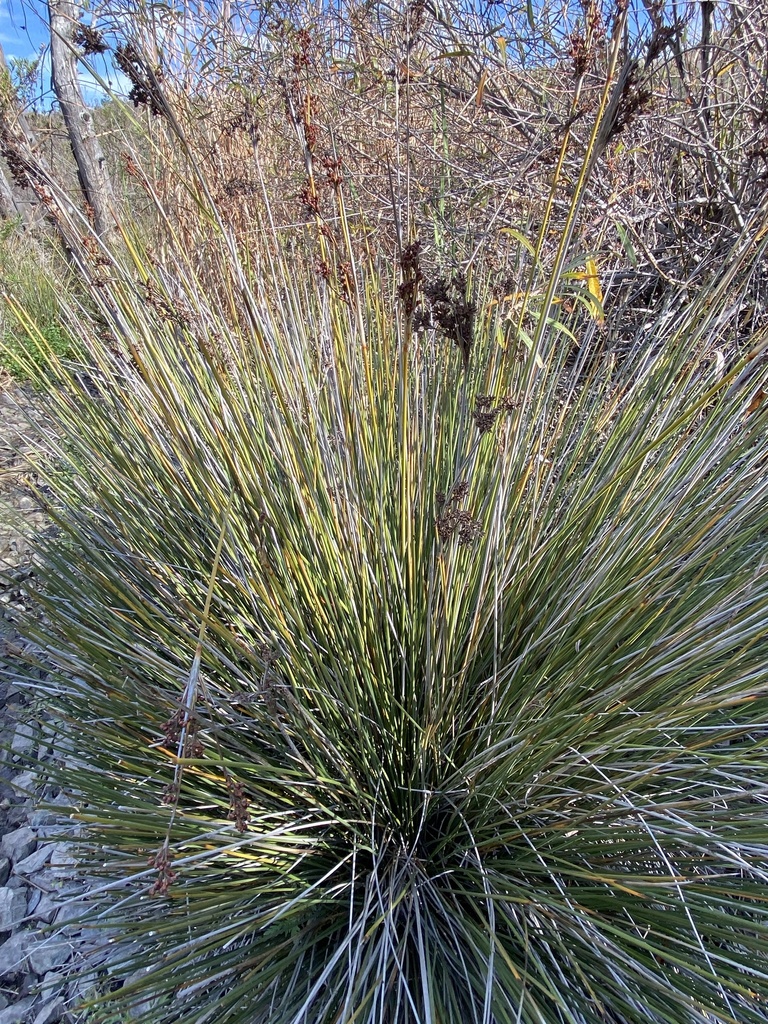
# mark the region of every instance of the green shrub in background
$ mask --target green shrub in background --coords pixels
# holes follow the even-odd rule
[[[30,379],[26,364],[30,357],[44,363],[45,356],[33,348],[30,352],[28,336],[9,331],[3,338],[3,350],[2,365],[13,377],[22,382]],[[40,333],[42,344],[58,357],[66,357],[72,354],[72,343],[70,338],[67,334],[58,324],[53,323],[43,327]]]
[[[339,249],[320,233],[320,262],[265,235],[264,249],[247,260],[193,175],[187,186],[201,210],[199,246],[168,232],[151,254],[128,234],[109,265],[79,257],[94,312],[63,296],[60,318],[86,354],[76,366],[59,357],[18,304],[11,303],[43,360],[25,360],[31,378],[62,381],[51,393],[50,511],[59,529],[40,542],[42,564],[32,585],[42,617],[24,626],[54,670],[47,700],[62,724],[57,778],[83,826],[82,871],[105,880],[83,904],[94,925],[103,924],[111,978],[128,982],[91,1004],[95,1021],[126,1012],[150,1024],[353,1024],[712,1024],[763,1022],[768,1004],[766,874],[768,868],[766,622],[765,338],[736,336],[751,265],[763,255],[764,224],[749,224],[712,285],[682,312],[665,305],[635,331],[620,358],[595,356],[595,303],[563,299],[563,269],[577,264],[566,232],[548,279],[530,282],[511,313],[480,272],[427,281],[414,243],[386,261],[340,211]],[[717,347],[744,352],[720,370]]]
[[[62,258],[55,246],[48,243],[43,235],[20,233],[18,221],[5,221],[0,230],[0,285],[4,293],[23,306],[38,325],[39,335],[34,339],[20,327],[16,319],[4,308],[0,322],[2,333],[2,352],[0,356],[0,366],[18,380],[29,380],[29,372],[25,365],[30,359],[41,367],[47,361],[43,351],[49,347],[56,356],[63,357],[73,355],[73,339],[60,323],[59,307],[63,292],[74,285],[64,266]]]

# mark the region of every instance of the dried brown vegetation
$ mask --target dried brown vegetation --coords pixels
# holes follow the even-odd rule
[[[206,258],[205,224],[183,180],[191,161],[242,248],[253,260],[266,259],[273,227],[326,277],[350,242],[360,254],[372,243],[382,251],[399,250],[407,284],[407,248],[418,238],[425,281],[482,267],[491,269],[500,297],[531,289],[550,268],[564,230],[573,231],[581,253],[595,262],[600,290],[616,309],[643,310],[673,290],[686,301],[705,283],[700,267],[714,252],[727,250],[762,207],[768,170],[768,115],[766,111],[766,17],[748,4],[631,5],[618,62],[610,67],[610,41],[623,5],[581,0],[558,8],[538,7],[533,22],[526,10],[481,13],[420,2],[385,8],[353,4],[321,15],[273,6],[257,27],[247,21],[249,10],[233,4],[192,31],[182,16],[142,28],[118,50],[133,85],[132,99],[149,112],[156,152],[125,155],[140,181],[171,210],[181,238]],[[587,185],[575,223],[567,223],[586,152],[591,152]],[[742,315],[751,323],[764,309],[764,284],[759,274]],[[168,145],[170,118],[181,128],[191,147],[181,156]],[[598,139],[590,137],[608,80],[611,84]],[[342,203],[352,238],[339,234]],[[177,174],[168,174],[168,164],[181,159]],[[166,100],[152,99],[160,83]]]

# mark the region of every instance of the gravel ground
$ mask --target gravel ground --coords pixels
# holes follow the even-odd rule
[[[14,655],[20,651],[13,623],[22,601],[20,585],[30,571],[32,559],[29,537],[45,527],[45,520],[31,486],[35,478],[26,458],[35,444],[27,415],[44,409],[43,397],[28,389],[6,383],[4,388],[0,383],[0,651],[3,661],[12,666]],[[17,726],[17,718],[25,699],[23,693],[13,683],[10,666],[7,673],[0,674],[0,736],[5,743],[11,741]],[[7,783],[12,770],[8,757],[4,758],[0,767],[0,837],[18,824],[24,812]]]
[[[64,927],[77,905],[71,902],[83,889],[76,876],[72,845],[62,840],[62,818],[36,806],[40,796],[55,804],[57,793],[42,785],[37,772],[49,753],[44,741],[45,709],[30,706],[29,689],[18,681],[31,671],[20,663],[17,675],[13,663],[23,652],[13,621],[23,607],[22,582],[34,568],[30,537],[47,526],[32,486],[36,480],[27,459],[36,442],[26,414],[44,414],[44,396],[8,383],[0,389],[0,655],[5,668],[0,674],[0,1024],[75,1024],[70,1008],[82,999],[85,970],[84,944],[74,927]],[[52,922],[62,927],[52,935],[46,929]]]

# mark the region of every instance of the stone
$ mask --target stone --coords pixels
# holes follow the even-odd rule
[[[34,878],[34,884],[44,892],[51,893],[57,892],[61,887],[61,881],[55,873],[47,865],[37,873]],[[12,879],[17,876],[12,875]]]
[[[0,852],[14,864],[33,853],[37,844],[37,839],[34,832],[29,827],[24,826],[4,835],[0,844]]]
[[[34,792],[39,783],[38,775],[35,771],[28,770],[18,774],[11,780],[11,784],[16,792],[18,794],[25,798],[29,798],[34,796]]]
[[[0,1012],[0,1024],[28,1024],[32,1019],[32,1008],[36,997],[30,996],[15,1002]]]
[[[4,886],[0,891],[0,932],[10,932],[26,916],[26,895],[22,889],[12,889]]]
[[[21,930],[16,932],[0,946],[0,979],[12,979],[24,973],[27,968],[27,952],[29,944],[29,933]]]
[[[51,999],[64,985],[64,978],[60,972],[56,971],[46,972],[40,985],[40,991],[46,999]]]
[[[36,974],[27,972],[24,976],[19,987],[18,997],[24,997],[32,994],[37,995],[39,982],[39,978]]]
[[[118,939],[109,938],[105,946],[100,947],[100,966],[111,976],[121,976],[127,964],[134,955],[140,951],[139,943],[121,943]],[[126,985],[128,979],[123,979]]]
[[[10,877],[11,867],[10,860],[3,856],[0,860],[0,886],[4,886]]]
[[[26,826],[27,822],[28,804],[20,795],[15,795],[11,802],[17,804],[11,807],[6,811],[5,822],[6,826],[10,829],[15,829],[22,826]]]
[[[56,814],[48,810],[35,810],[29,816],[29,822],[31,827],[36,828],[42,826],[50,826],[55,825],[59,818]]]
[[[50,866],[54,873],[60,877],[68,877],[74,874],[73,870],[77,865],[78,862],[73,853],[73,846],[71,843],[62,842],[53,844],[51,852],[50,862]]]
[[[74,808],[73,799],[61,790],[47,801],[52,807],[59,808],[67,814],[71,813]]]
[[[67,926],[71,926],[73,922],[77,922],[83,915],[86,909],[84,905],[81,901],[68,901],[60,905],[55,917],[56,927],[61,928]],[[71,932],[80,930],[80,925],[70,928]]]
[[[35,732],[31,726],[25,723],[19,723],[16,728],[11,746],[12,753],[18,757],[23,757],[30,754],[33,750],[35,745]]]
[[[59,898],[59,903],[63,900],[80,896],[89,889],[96,888],[99,883],[90,878],[78,878],[77,880],[71,881],[59,880],[57,891]]]
[[[28,919],[32,917],[42,897],[41,891],[32,885],[29,885],[27,891],[27,906],[26,910]]]
[[[53,898],[49,893],[43,893],[34,910],[34,915],[37,920],[47,924],[52,923],[58,907],[58,901]]]
[[[63,965],[69,958],[73,951],[71,944],[65,940],[60,935],[56,934],[47,937],[33,946],[28,953],[28,961],[31,968],[37,975],[41,976]]]
[[[63,1017],[65,1010],[65,1005],[61,997],[44,1003],[33,1020],[33,1024],[57,1024]]]
[[[21,697],[25,688],[23,683],[19,680],[11,680],[8,684],[6,699],[10,702],[12,699]]]
[[[126,1015],[130,1018],[134,1019],[141,1016],[149,1015],[157,1004],[158,1000],[154,995],[143,999],[139,995],[140,989],[138,988],[134,997],[135,1001],[128,1005],[126,1009]],[[134,985],[147,975],[153,969],[149,967],[137,969],[125,979],[125,987]]]
[[[28,876],[34,874],[39,871],[45,866],[49,859],[51,854],[51,844],[41,845],[31,854],[22,860],[15,862],[13,869],[13,873],[19,875],[24,875]]]
[[[51,852],[51,844],[47,843],[40,846],[36,850],[23,860],[17,860],[13,866],[13,874],[35,874],[43,868],[48,862]]]
[[[67,987],[67,997],[70,1003],[75,1005],[83,1003],[93,996],[96,992],[99,979],[96,971],[81,971],[72,978]]]
[[[36,825],[33,814],[27,818],[28,823],[33,827],[39,842],[49,842],[61,840],[63,830],[61,824]],[[67,829],[68,834],[73,829]]]

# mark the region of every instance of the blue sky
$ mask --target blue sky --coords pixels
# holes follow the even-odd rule
[[[32,59],[44,52],[48,44],[47,21],[47,5],[44,0],[0,0],[0,41],[8,61],[12,58]],[[53,103],[48,59],[44,55],[41,67],[40,88],[34,104],[39,108],[46,109]],[[130,84],[103,58],[97,57],[95,67],[104,78],[111,81],[123,95],[130,91]],[[84,68],[81,75],[81,84],[87,103],[99,103],[106,97],[91,75]],[[643,0],[631,0],[631,8],[636,28],[647,27],[647,18]],[[572,11],[578,11],[579,5],[571,0],[563,6],[570,6]],[[520,4],[510,5],[509,10],[520,11]],[[531,0],[534,9],[538,9],[538,0]],[[665,6],[668,10],[672,0],[666,0]],[[233,8],[236,12],[239,6],[234,2]]]
[[[12,58],[35,59],[48,45],[47,24],[44,19],[47,5],[32,0],[0,0],[0,41],[8,63]],[[37,106],[44,108],[50,107],[53,98],[51,90],[49,65],[46,48],[41,67],[41,82]],[[87,103],[97,103],[104,99],[104,93],[84,68],[81,75],[81,84]],[[114,69],[107,66],[103,59],[95,58],[100,61],[97,71],[115,83],[123,77],[115,74]]]
[[[0,41],[7,56],[27,57],[35,53],[46,38],[45,29],[40,17],[34,13],[29,4],[23,4],[18,0],[0,0]]]

